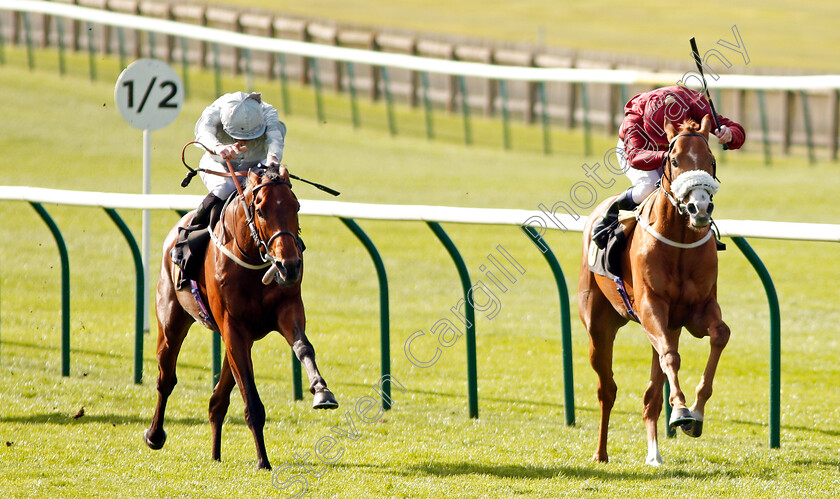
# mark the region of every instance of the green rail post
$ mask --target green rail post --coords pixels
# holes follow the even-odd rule
[[[382,406],[384,410],[389,410],[391,406],[390,355],[390,338],[389,325],[390,321],[389,310],[389,294],[386,271],[379,252],[371,240],[354,220],[346,218],[339,218],[364,245],[374,263],[379,281],[380,301],[380,334],[381,364],[381,377],[384,381],[382,385]]]
[[[622,83],[619,87],[619,95],[621,102],[622,106],[624,106],[628,101],[629,100],[627,94],[627,85]]]
[[[220,378],[222,359],[221,336],[220,332],[213,331],[211,333],[212,337],[211,344],[211,365],[212,375],[211,379],[212,387],[215,387]]]
[[[119,51],[119,65],[122,70],[126,67],[125,61],[126,57],[125,51],[125,35],[123,27],[117,27],[118,53]]]
[[[242,51],[245,61],[246,87],[249,93],[253,91],[253,74],[251,61],[250,50],[246,48],[243,48]]]
[[[390,89],[387,67],[382,66],[381,70],[384,92],[386,100],[387,116],[388,120],[389,132],[391,136],[397,135],[397,129],[393,106],[393,101]]]
[[[310,57],[312,73],[312,80],[315,93],[316,112],[318,123],[320,124],[326,121],[325,120],[321,91],[320,79],[318,73],[318,68],[317,59]]]
[[[221,73],[219,48],[217,43],[213,43],[212,48],[214,56],[213,62],[214,66],[214,78],[215,92],[216,96],[221,96],[222,92]]]
[[[25,40],[26,46],[28,67],[31,72],[35,67],[34,54],[33,43],[31,39],[31,27],[28,12],[24,12],[22,13],[24,28]]]
[[[769,166],[771,163],[771,155],[769,131],[763,90],[758,89],[757,92],[761,120],[763,144],[764,158],[764,163]]]
[[[356,95],[354,77],[354,65],[350,62],[346,63],[348,77],[350,101],[351,107],[351,117],[353,128],[355,129],[359,128],[360,123]]]
[[[149,55],[148,53],[149,58],[156,59],[156,36],[154,32],[148,32],[147,37],[149,45]]]
[[[61,345],[61,368],[62,376],[70,376],[70,294],[69,271],[69,258],[65,242],[56,224],[40,203],[34,202],[29,202],[49,228],[56,242],[59,252],[61,264],[61,291],[62,301],[61,310],[62,322]]]
[[[780,433],[781,351],[780,311],[778,298],[771,276],[762,261],[743,237],[732,237],[733,242],[746,257],[756,271],[764,287],[767,296],[770,315],[770,363],[769,372],[770,382],[769,403],[770,407],[769,422],[770,433],[769,438],[769,444],[771,448],[780,448]]]
[[[138,246],[129,228],[113,208],[104,208],[107,214],[117,226],[126,240],[130,248],[134,260],[136,279],[136,297],[135,342],[134,365],[134,384],[142,384],[143,356],[143,343],[144,289],[144,275],[142,257]]]
[[[188,53],[188,43],[186,38],[182,37],[180,38],[181,46],[181,53],[182,73],[182,77],[184,89],[184,96],[185,100],[190,98],[188,70],[189,69],[187,53]]]
[[[464,76],[459,76],[458,78],[460,94],[461,94],[461,103],[464,133],[464,141],[465,145],[472,145],[472,136],[470,122],[470,116],[467,89]]]
[[[425,72],[421,72],[421,80],[423,88],[423,93],[425,113],[426,135],[428,140],[434,140],[434,135],[432,113],[433,112],[430,95],[430,88],[428,74]]]
[[[87,28],[88,54],[89,64],[89,76],[91,81],[96,81],[97,77],[95,62],[94,34],[94,29],[92,23],[89,22],[86,24]]]
[[[552,270],[558,290],[561,318],[561,334],[563,366],[566,423],[569,427],[575,425],[574,385],[573,376],[572,349],[570,301],[568,289],[562,269],[553,252],[544,240],[533,227],[524,226],[524,230],[526,234],[540,251]]]
[[[508,99],[507,86],[505,80],[499,80],[499,86],[501,101],[502,122],[503,136],[503,144],[504,150],[511,150],[511,137],[509,121],[509,114]]]
[[[665,410],[665,417],[666,425],[665,423],[666,434],[667,438],[676,438],[677,435],[676,428],[672,428],[669,424],[673,408],[670,403],[670,385],[667,379],[664,383],[664,387],[663,394],[664,399],[663,403]]]
[[[802,103],[803,114],[803,118],[806,134],[806,140],[808,151],[809,163],[814,164],[817,162],[815,154],[812,129],[807,95],[805,91],[800,91],[800,95]]]
[[[471,281],[465,264],[455,245],[437,222],[426,222],[444,246],[456,265],[462,284],[465,305],[467,365],[469,405],[469,418],[478,418],[477,362],[476,357],[475,318],[474,307],[468,298],[471,287]]]
[[[291,354],[292,364],[293,396],[294,400],[303,400],[302,375],[302,369],[301,364],[299,360],[295,354],[293,350]]]
[[[284,115],[290,115],[292,112],[290,104],[290,101],[286,71],[285,56],[283,53],[277,53],[279,77],[281,89],[282,103]]]
[[[58,46],[59,70],[59,74],[62,75],[66,74],[65,48],[64,39],[64,26],[63,19],[56,17],[55,19],[57,31]]]
[[[589,118],[589,103],[587,87],[585,83],[580,83],[582,104],[584,135],[584,155],[587,156],[591,155],[591,134]]]
[[[6,60],[5,59],[5,52],[4,37],[2,27],[2,22],[0,22],[0,65],[5,65]]]
[[[545,82],[538,82],[538,90],[541,106],[541,116],[543,136],[543,151],[545,155],[549,155],[551,152],[551,148],[548,111],[548,104],[545,87]]]

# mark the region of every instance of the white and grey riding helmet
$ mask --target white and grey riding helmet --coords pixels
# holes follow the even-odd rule
[[[242,92],[231,94],[231,98],[221,112],[221,119],[224,131],[233,138],[239,140],[252,140],[264,134],[266,127],[266,123],[263,115],[261,101],[261,93],[254,93],[246,94]]]

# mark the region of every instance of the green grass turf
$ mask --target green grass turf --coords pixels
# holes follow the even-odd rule
[[[783,0],[727,2],[717,1],[700,4],[679,4],[663,1],[620,2],[613,0],[582,2],[542,0],[463,0],[456,2],[441,0],[395,0],[384,2],[373,0],[310,0],[306,2],[277,2],[269,0],[225,0],[224,4],[251,7],[312,18],[319,18],[380,29],[400,29],[433,34],[464,35],[493,40],[539,44],[634,57],[641,56],[670,61],[685,61],[687,71],[692,67],[688,39],[695,35],[700,50],[704,53],[722,39],[733,42],[732,26],[737,25],[751,60],[751,67],[806,70],[820,72],[840,72],[840,61],[830,55],[830,48],[840,43],[836,22],[840,11],[837,2],[823,0],[815,2],[792,4]],[[743,63],[737,53],[717,46],[737,67]]]
[[[394,391],[394,408],[375,424],[356,423],[359,440],[340,439],[345,453],[308,484],[313,497],[646,497],[662,493],[708,497],[829,497],[840,485],[838,368],[840,355],[836,244],[751,240],[774,277],[782,308],[782,448],[768,449],[768,310],[758,278],[732,244],[720,257],[720,302],[734,334],[720,364],[703,438],[661,440],[664,468],[645,468],[641,398],[650,368],[650,345],[639,327],[627,326],[617,340],[614,370],[620,387],[610,434],[610,465],[593,463],[598,413],[594,374],[587,362],[587,335],[573,315],[576,427],[564,426],[557,291],[543,258],[516,228],[443,224],[464,256],[473,279],[482,278],[478,266],[501,243],[527,270],[500,300],[501,312],[492,320],[477,314],[480,420],[468,419],[463,339],[443,352],[441,360],[426,370],[408,363],[402,345],[411,333],[447,316],[461,295],[455,267],[424,224],[360,221],[383,255],[390,282],[392,373],[407,389]],[[66,237],[71,265],[71,377],[60,378],[59,262],[53,239],[34,211],[23,202],[0,202],[0,462],[0,490],[10,497],[153,496],[275,496],[270,473],[256,471],[253,442],[244,420],[242,399],[234,393],[225,429],[221,464],[210,460],[210,432],[206,417],[210,388],[210,335],[196,326],[186,340],[179,363],[179,382],[167,408],[167,447],[154,453],[141,442],[155,405],[155,332],[145,337],[143,385],[132,385],[134,277],[125,241],[102,210],[45,204]],[[569,199],[569,187],[584,178],[580,165],[601,159],[581,156],[580,135],[556,129],[554,155],[540,154],[540,129],[518,127],[515,151],[501,151],[497,122],[476,120],[477,146],[459,145],[460,119],[438,116],[444,139],[428,142],[422,132],[422,114],[400,109],[401,135],[389,137],[382,107],[362,104],[363,128],[352,130],[344,99],[327,94],[327,123],[316,123],[312,94],[292,87],[295,112],[284,118],[289,128],[285,161],[294,173],[339,188],[345,201],[535,209],[537,204]],[[333,427],[348,428],[345,416],[379,378],[377,280],[364,249],[336,218],[302,217],[307,263],[304,291],[310,338],[315,346],[321,370],[343,407],[335,412],[316,412],[291,398],[290,351],[277,334],[256,343],[253,353],[258,386],[267,411],[266,444],[275,469],[291,464],[282,477],[307,473],[293,455],[313,454],[315,443]],[[113,105],[113,87],[118,71],[112,61],[98,59],[99,82],[88,83],[84,58],[72,61],[67,77],[56,77],[53,53],[38,53],[39,69],[27,72],[22,53],[7,49],[7,64],[1,67],[0,171],[4,184],[116,192],[140,192],[141,134],[124,123]],[[724,183],[715,201],[719,218],[837,222],[833,201],[840,185],[836,164],[807,165],[800,155],[763,167],[757,145],[744,152],[726,152],[718,173]],[[185,190],[177,187],[184,172],[178,156],[213,88],[211,76],[193,73],[194,90],[176,123],[153,135],[153,193],[203,193],[198,181]],[[547,238],[565,271],[575,313],[580,234],[553,232]],[[690,401],[708,350],[708,343],[684,336],[681,381]],[[158,248],[177,214],[152,213],[152,248]],[[304,199],[328,199],[327,195],[296,182],[295,192]],[[140,233],[140,213],[120,210],[133,232]],[[280,102],[277,84],[259,82],[269,102]],[[598,137],[593,150],[604,151],[613,140]],[[225,90],[242,88],[242,81],[224,80]],[[627,183],[621,179],[601,196],[621,190]]]

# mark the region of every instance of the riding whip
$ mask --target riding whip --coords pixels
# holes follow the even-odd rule
[[[720,129],[720,125],[714,105],[710,95],[703,71],[702,64],[694,37],[690,38],[690,44],[692,49],[692,53],[699,73],[702,79],[706,96],[711,108],[716,130]],[[728,151],[728,145],[723,143],[723,149]]]

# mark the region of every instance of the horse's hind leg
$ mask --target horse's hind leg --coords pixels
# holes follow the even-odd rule
[[[230,403],[230,395],[235,383],[230,367],[227,356],[225,355],[219,380],[213,391],[209,405],[209,418],[211,423],[212,433],[212,458],[217,461],[220,461],[222,427]]]
[[[616,313],[607,299],[600,290],[591,275],[587,270],[588,276],[582,277],[578,296],[580,316],[589,334],[590,340],[589,356],[591,365],[598,377],[597,393],[600,407],[599,435],[597,449],[592,459],[602,462],[608,462],[607,444],[610,415],[616,399],[617,389],[612,369],[614,342],[618,330],[626,321]]]
[[[166,439],[166,433],[163,428],[164,415],[168,398],[177,382],[176,369],[177,358],[184,339],[193,320],[178,304],[173,295],[174,301],[165,306],[158,305],[158,325],[159,329],[157,351],[159,373],[157,381],[158,401],[150,427],[144,432],[144,441],[151,448],[156,450],[162,448]]]
[[[652,348],[652,360],[650,382],[644,394],[644,405],[643,418],[645,423],[648,447],[648,451],[645,462],[647,465],[658,466],[664,462],[659,451],[657,424],[663,405],[663,388],[665,377],[659,362],[659,354]]]

